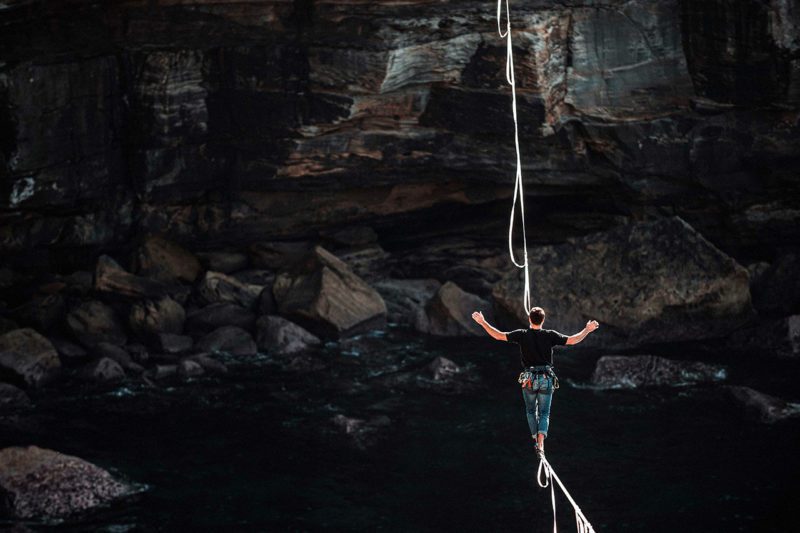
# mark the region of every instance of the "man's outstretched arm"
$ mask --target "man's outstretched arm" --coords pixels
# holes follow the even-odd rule
[[[507,341],[506,333],[502,332],[498,330],[487,322],[480,311],[477,311],[472,314],[472,318],[492,337],[497,340],[503,341]]]
[[[587,337],[588,335],[599,327],[599,322],[592,320],[586,323],[586,327],[582,331],[567,338],[566,345],[574,345],[579,343]]]

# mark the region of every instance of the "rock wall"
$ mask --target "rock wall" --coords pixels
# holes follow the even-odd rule
[[[504,80],[505,43],[496,34],[494,6],[486,2],[271,0],[256,2],[199,1],[114,3],[11,1],[0,8],[0,251],[9,261],[51,269],[90,265],[101,250],[126,249],[133,238],[147,231],[161,232],[195,249],[244,248],[258,240],[310,238],[327,228],[359,224],[375,227],[384,247],[412,243],[438,232],[481,234],[501,244],[514,171],[509,91]],[[798,242],[800,160],[798,10],[790,0],[552,2],[533,0],[512,5],[524,163],[531,216],[538,227],[533,241],[554,243],[635,220],[679,215],[717,246],[743,261],[773,260],[778,250]]]

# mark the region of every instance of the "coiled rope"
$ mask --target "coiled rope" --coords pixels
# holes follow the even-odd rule
[[[524,269],[524,284],[523,303],[525,316],[530,310],[531,306],[527,243],[525,221],[524,198],[517,109],[511,25],[510,9],[507,0],[498,0],[497,7],[497,18],[498,32],[501,38],[505,38],[507,46],[506,77],[507,81],[511,87],[512,97],[512,110],[514,125],[514,134],[516,154],[516,171],[513,201],[509,224],[508,239],[509,252],[512,263],[519,268]],[[521,222],[523,247],[523,262],[518,262],[514,253],[512,240],[517,208],[518,203]],[[506,28],[503,32],[502,23],[502,8],[504,1],[506,14]]]
[[[516,170],[513,203],[510,217],[508,237],[509,254],[512,262],[515,266],[524,270],[524,284],[523,303],[526,316],[531,307],[528,252],[525,222],[524,195],[520,149],[513,53],[510,10],[508,0],[497,0],[497,26],[500,37],[506,39],[507,52],[506,69],[506,79],[511,87],[512,97],[512,110],[514,125],[514,132],[516,155]],[[537,482],[542,489],[550,486],[554,520],[553,525],[553,532],[557,533],[555,493],[554,481],[557,483],[573,507],[575,514],[578,533],[596,533],[592,526],[559,478],[548,461],[542,456],[537,472]],[[523,262],[518,262],[514,253],[512,239],[518,204],[521,222],[523,246]],[[503,32],[502,18],[503,5],[505,5],[506,24]]]

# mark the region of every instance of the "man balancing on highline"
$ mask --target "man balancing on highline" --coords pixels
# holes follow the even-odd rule
[[[537,455],[541,458],[544,456],[544,440],[548,434],[550,410],[553,392],[558,386],[558,381],[553,370],[553,345],[574,345],[579,343],[590,333],[599,327],[598,322],[593,320],[587,322],[586,327],[580,332],[571,336],[567,336],[555,331],[541,328],[545,318],[545,311],[539,307],[533,307],[529,313],[529,328],[516,330],[509,332],[502,332],[489,324],[484,318],[482,313],[477,311],[472,314],[472,318],[494,339],[519,344],[523,370],[517,382],[521,383],[527,418]]]

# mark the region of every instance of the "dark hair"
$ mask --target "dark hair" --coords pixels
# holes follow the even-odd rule
[[[529,319],[533,325],[540,326],[543,322],[545,318],[545,311],[540,307],[532,307],[529,313]]]

